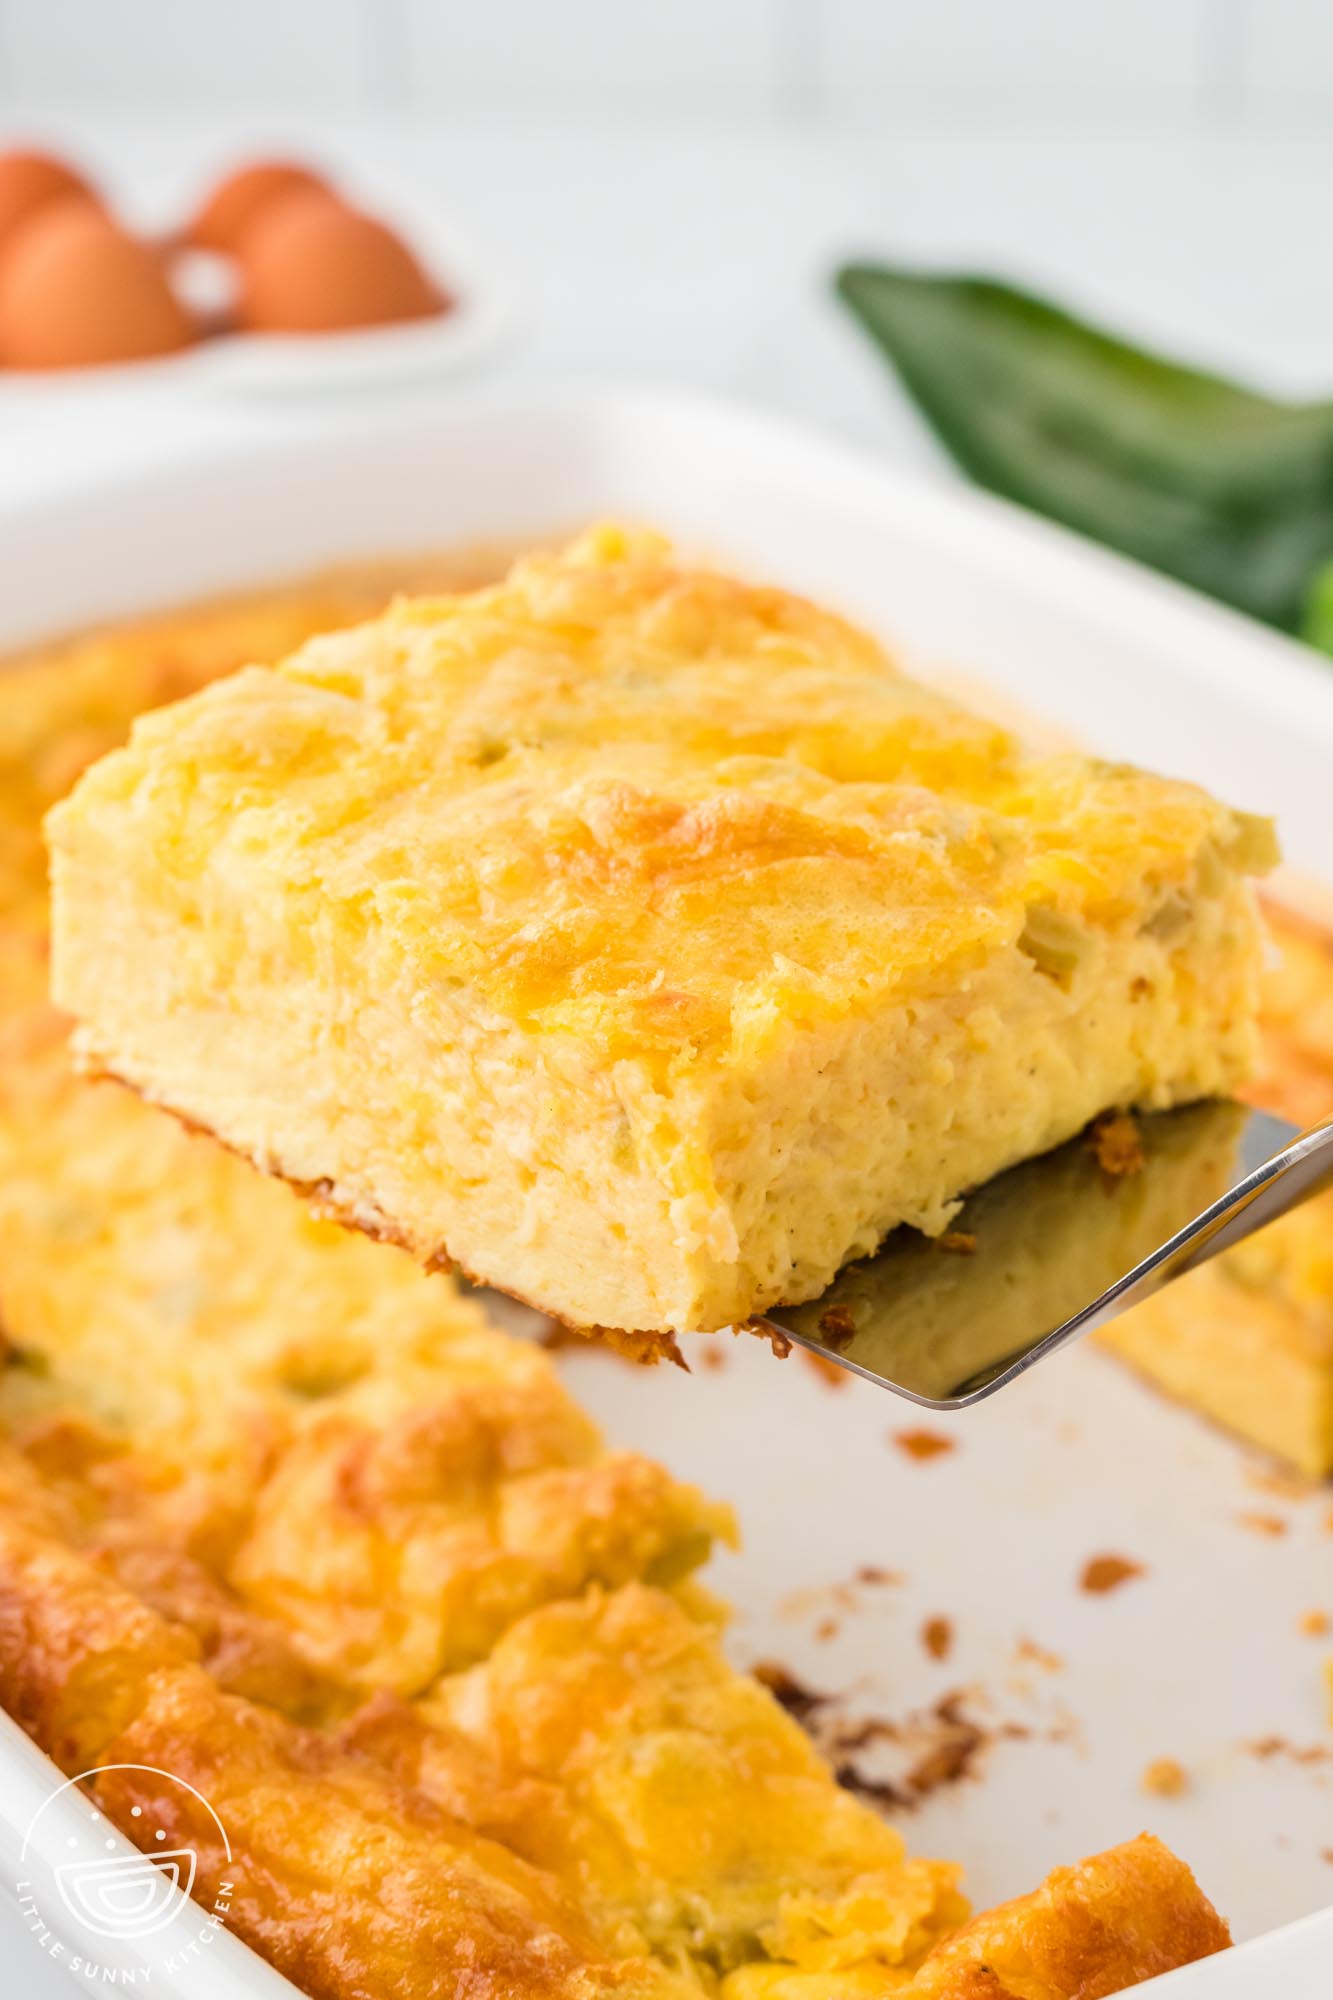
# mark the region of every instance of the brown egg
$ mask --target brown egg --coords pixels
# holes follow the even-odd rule
[[[0,251],[20,226],[44,204],[78,194],[95,203],[97,197],[91,185],[69,165],[52,155],[40,151],[16,149],[0,153]]]
[[[448,308],[449,299],[425,272],[407,245],[388,226],[327,196],[296,193],[273,208],[247,236],[240,259],[239,315],[241,326],[253,331],[322,332],[410,320],[438,314]]]
[[[273,203],[296,193],[332,193],[328,182],[313,170],[293,161],[261,160],[244,165],[215,184],[185,232],[186,241],[198,248],[236,254],[246,233]]]
[[[0,266],[0,365],[23,369],[59,369],[127,361],[170,353],[186,346],[196,337],[189,317],[172,293],[155,249],[125,233],[98,208],[82,198],[67,198],[32,216],[12,240]]]

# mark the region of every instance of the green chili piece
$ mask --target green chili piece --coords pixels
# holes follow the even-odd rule
[[[880,265],[851,264],[837,274],[837,291],[891,362],[946,448],[977,482],[1284,630],[1300,631],[1312,581],[1333,551],[1333,404],[1283,402],[1137,349],[1035,296],[987,278],[925,274]]]

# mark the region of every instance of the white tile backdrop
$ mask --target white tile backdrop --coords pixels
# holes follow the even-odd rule
[[[0,106],[11,118],[29,103],[174,110],[196,106],[403,109],[483,120],[502,114],[535,120],[828,121],[861,127],[900,118],[1069,121],[1333,126],[1333,0],[222,0],[0,0]]]

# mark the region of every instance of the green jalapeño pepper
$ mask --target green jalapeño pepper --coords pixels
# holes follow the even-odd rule
[[[978,483],[1282,629],[1333,645],[1329,580],[1317,589],[1318,574],[1333,555],[1333,404],[1279,401],[1196,369],[1151,355],[1030,294],[986,278],[925,274],[881,265],[850,264],[836,276],[838,293],[897,370],[905,386],[953,458]]]

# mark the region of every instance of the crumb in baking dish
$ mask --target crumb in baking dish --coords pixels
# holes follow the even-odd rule
[[[1316,1480],[1333,1475],[1333,1195],[1324,1193],[1100,1330],[1095,1338],[1157,1386]],[[1333,1113],[1333,936],[1302,917],[1272,904],[1266,912],[1278,955],[1264,982],[1261,1071],[1250,1091],[1254,1101],[1305,1126]]]
[[[929,1657],[936,1661],[946,1660],[952,1650],[955,1634],[954,1620],[941,1615],[932,1615],[922,1624],[920,1636],[922,1644]]]
[[[957,1449],[957,1439],[951,1435],[921,1427],[914,1427],[891,1433],[891,1440],[906,1457],[918,1463],[925,1463],[946,1455]]]
[[[1171,1757],[1160,1757],[1155,1759],[1145,1768],[1140,1781],[1141,1788],[1144,1792],[1157,1797],[1181,1797],[1189,1788],[1189,1774],[1179,1761]]]
[[[1138,1128],[1133,1118],[1123,1112],[1115,1111],[1100,1115],[1089,1127],[1088,1142],[1103,1173],[1112,1178],[1123,1178],[1141,1171],[1144,1164],[1143,1146]]]
[[[1106,1595],[1120,1588],[1126,1583],[1144,1574],[1143,1564],[1118,1554],[1110,1553],[1093,1556],[1084,1564],[1079,1577],[1079,1589],[1089,1595]]]
[[[1271,829],[1187,785],[1075,756],[1031,757],[1010,734],[904,677],[868,637],[806,601],[682,564],[658,536],[610,526],[471,595],[419,599],[149,716],[51,814],[55,996],[78,1019],[81,1056],[314,1194],[320,1206],[433,1262],[448,1260],[576,1326],[654,1333],[738,1325],[773,1304],[810,1298],[899,1223],[939,1233],[965,1190],[1069,1137],[1107,1107],[1159,1107],[1232,1089],[1252,1068],[1260,934],[1248,877],[1274,860]]]
[[[1238,1523],[1252,1532],[1271,1540],[1280,1539],[1288,1533],[1289,1523],[1284,1517],[1270,1513],[1247,1510],[1240,1513],[1235,1517]]]

